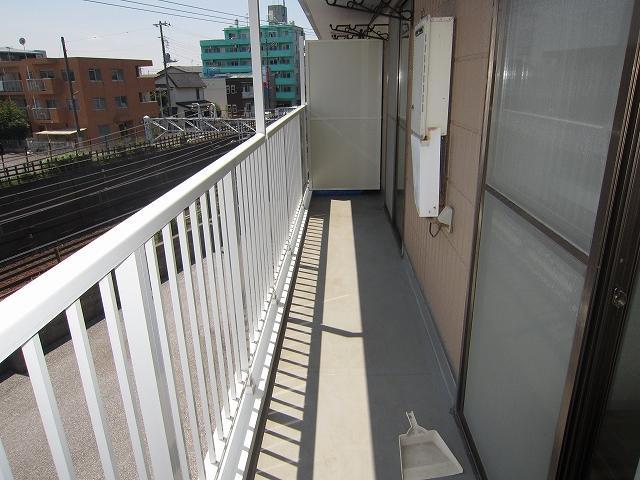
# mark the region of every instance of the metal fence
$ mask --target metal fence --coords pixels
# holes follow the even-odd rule
[[[175,148],[186,145],[231,136],[243,140],[251,136],[246,128],[241,131],[233,125],[224,122],[218,124],[216,129],[200,131],[192,130],[171,130],[148,141],[145,137],[143,126],[135,127],[124,133],[91,141],[84,141],[77,144],[61,142],[40,142],[28,140],[29,150],[23,163],[0,167],[0,186],[25,183],[41,178],[78,168],[89,163],[96,163],[114,161],[126,156],[133,156],[156,151]]]

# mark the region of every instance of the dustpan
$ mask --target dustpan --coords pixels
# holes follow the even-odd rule
[[[406,434],[399,435],[399,444],[402,476],[402,480],[426,480],[458,474],[463,472],[462,467],[436,430],[428,430],[418,425],[412,410],[406,413],[410,423],[410,427]]]

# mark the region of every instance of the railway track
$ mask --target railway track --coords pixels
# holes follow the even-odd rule
[[[97,225],[91,226],[59,240],[4,260],[0,260],[0,300],[2,300],[80,249],[121,221],[126,217],[136,212],[139,208],[123,213],[114,218],[106,220]],[[238,142],[228,137],[224,137],[211,143],[221,156]],[[103,185],[96,184],[95,189],[97,195]]]
[[[101,226],[91,231],[60,242],[54,246],[46,247],[39,251],[0,264],[0,300],[8,296],[89,243],[94,239],[110,229],[118,221],[114,221],[108,226]]]

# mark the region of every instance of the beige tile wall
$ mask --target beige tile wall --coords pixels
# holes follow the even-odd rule
[[[459,371],[466,298],[471,268],[471,259],[477,185],[481,155],[481,136],[483,124],[488,63],[490,46],[493,0],[415,0],[414,15],[416,22],[425,15],[455,17],[454,60],[452,74],[451,111],[449,128],[446,188],[446,203],[454,208],[453,229],[451,235],[443,231],[434,238],[429,235],[427,219],[417,217],[413,195],[413,183],[410,150],[407,146],[405,236],[404,240],[407,252],[433,314],[456,377]]]

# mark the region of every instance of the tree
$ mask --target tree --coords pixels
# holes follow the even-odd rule
[[[13,101],[9,100],[0,102],[0,140],[24,140],[29,132],[29,125],[25,114]]]

